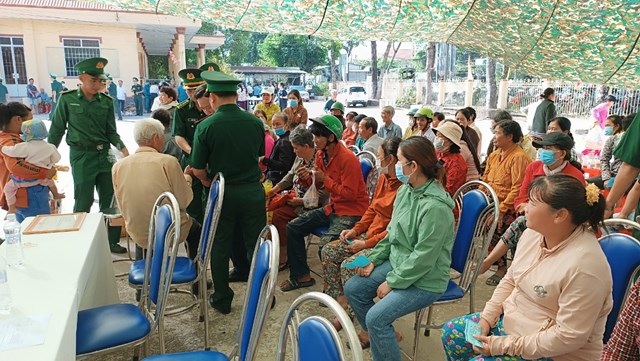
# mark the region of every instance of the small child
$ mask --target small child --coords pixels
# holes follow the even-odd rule
[[[44,123],[40,120],[29,120],[23,122],[21,127],[22,133],[21,138],[26,142],[17,144],[14,146],[6,146],[2,147],[2,152],[6,155],[15,158],[23,158],[28,162],[37,166],[49,169],[55,165],[62,157],[54,145],[48,143],[44,140],[48,137],[48,132]],[[9,209],[9,213],[15,213],[16,194],[19,188],[24,188],[39,185],[47,186],[53,195],[54,199],[59,199],[64,198],[64,193],[59,193],[54,181],[51,179],[24,179],[11,175],[9,180],[4,187],[4,192]]]

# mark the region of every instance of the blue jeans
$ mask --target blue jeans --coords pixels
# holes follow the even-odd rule
[[[371,351],[374,361],[402,361],[401,352],[396,337],[393,323],[396,319],[431,305],[441,297],[443,293],[434,293],[411,286],[406,289],[394,289],[375,304],[373,300],[377,294],[377,289],[379,285],[386,281],[387,274],[392,271],[392,266],[388,260],[375,268],[368,277],[354,276],[347,281],[344,287],[344,293],[358,320],[363,329],[368,332],[371,343]]]
[[[43,214],[49,214],[51,213],[49,201],[49,188],[41,185],[37,185],[26,188],[28,197],[28,207],[24,208],[17,208],[16,215],[16,220],[21,223],[26,217],[35,216]]]
[[[329,216],[325,215],[324,208],[321,207],[304,213],[287,224],[287,248],[288,260],[290,267],[290,280],[295,281],[304,276],[309,275],[310,271],[307,260],[307,251],[305,247],[305,237],[312,233],[316,229],[323,226],[329,226],[328,230],[322,235],[321,240],[320,249],[327,243],[333,240],[337,239],[342,230],[348,229],[352,228],[354,224],[360,220],[360,216],[338,216],[332,213]]]

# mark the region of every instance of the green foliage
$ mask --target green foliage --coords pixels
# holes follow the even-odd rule
[[[396,101],[396,107],[405,108],[409,108],[411,105],[416,103],[416,90],[414,86],[410,86],[412,87],[405,88],[403,94],[404,92],[403,96],[397,98]]]
[[[312,90],[311,92],[316,96],[321,96],[325,97],[329,95],[329,83],[323,82],[324,83],[317,84],[312,86]]]
[[[298,35],[268,34],[262,43],[258,45],[258,52],[265,65],[271,66],[292,67],[297,67],[310,73],[317,66],[326,64],[328,60],[327,54],[328,50],[331,45],[327,46],[327,42],[314,37],[310,38],[306,36]]]
[[[148,57],[149,79],[165,79],[169,77],[168,66],[169,68],[168,60],[167,56],[161,55],[149,55]]]

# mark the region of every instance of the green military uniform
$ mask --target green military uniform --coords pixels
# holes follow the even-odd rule
[[[203,71],[210,71],[220,72],[220,68],[218,64],[211,62],[210,63],[206,63],[201,66],[200,67],[199,69]]]
[[[189,145],[193,148],[193,140],[197,124],[206,118],[206,114],[199,109],[194,101],[189,98],[179,104],[176,108],[173,116],[172,133],[173,137],[178,136],[185,138]],[[203,220],[206,201],[203,196],[203,187],[201,182],[195,177],[192,182],[193,200],[187,208],[187,212],[195,219],[202,224]],[[180,79],[181,78],[186,89],[193,89],[205,82],[200,76],[201,69],[184,69],[179,72]],[[189,159],[190,155],[183,150],[180,162],[183,169],[189,164]]]
[[[52,96],[53,105],[52,103],[52,105],[51,114],[55,114],[55,110],[57,106],[59,100],[61,96],[63,91],[63,87],[61,83],[57,81],[57,77],[56,74],[50,73],[50,76],[53,80],[51,84],[52,95],[54,91],[56,96]]]
[[[197,125],[190,162],[191,167],[195,169],[207,169],[209,178],[220,172],[225,177],[225,184],[223,204],[211,255],[211,266],[215,292],[210,298],[210,304],[222,313],[229,313],[234,293],[229,286],[228,266],[233,242],[243,242],[248,252],[248,258],[252,255],[260,232],[266,223],[265,200],[264,190],[260,182],[262,174],[258,164],[258,159],[264,152],[264,127],[261,121],[252,114],[244,111],[235,104],[225,104],[217,108],[215,113]],[[201,76],[206,80],[208,90],[213,93],[228,92],[235,92],[240,81],[228,75],[218,72],[204,71]]]
[[[109,153],[111,143],[118,149],[123,149],[125,146],[117,132],[114,114],[113,100],[108,96],[99,92],[95,94],[91,100],[87,99],[81,89],[65,91],[61,96],[49,132],[48,142],[58,147],[66,130],[66,141],[70,148],[70,160],[74,185],[74,195],[75,199],[74,212],[89,212],[94,200],[94,186],[98,191],[100,212],[110,208],[114,193],[112,181],[111,170],[114,160]],[[95,58],[82,61],[76,65],[80,73],[87,73],[94,76],[102,77],[107,60],[102,58]],[[120,227],[109,227],[109,241],[112,246],[118,243],[120,236]]]
[[[614,152],[614,156],[618,159],[636,168],[640,168],[640,112],[638,112],[627,130],[624,134]],[[640,231],[633,230],[633,233],[636,238],[640,240]],[[636,216],[640,214],[640,203],[638,203],[636,210]],[[636,181],[640,182],[640,176]]]

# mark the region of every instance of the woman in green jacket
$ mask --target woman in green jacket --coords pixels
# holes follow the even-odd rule
[[[397,178],[405,184],[399,188],[395,202],[387,236],[378,243],[369,256],[370,263],[356,270],[357,276],[352,277],[345,285],[345,294],[360,324],[369,335],[373,361],[398,361],[402,360],[393,325],[394,320],[428,306],[440,298],[445,291],[448,283],[454,235],[453,201],[442,185],[444,170],[438,161],[433,144],[425,138],[413,136],[400,143],[396,168]],[[376,296],[381,300],[377,304],[373,300]]]

